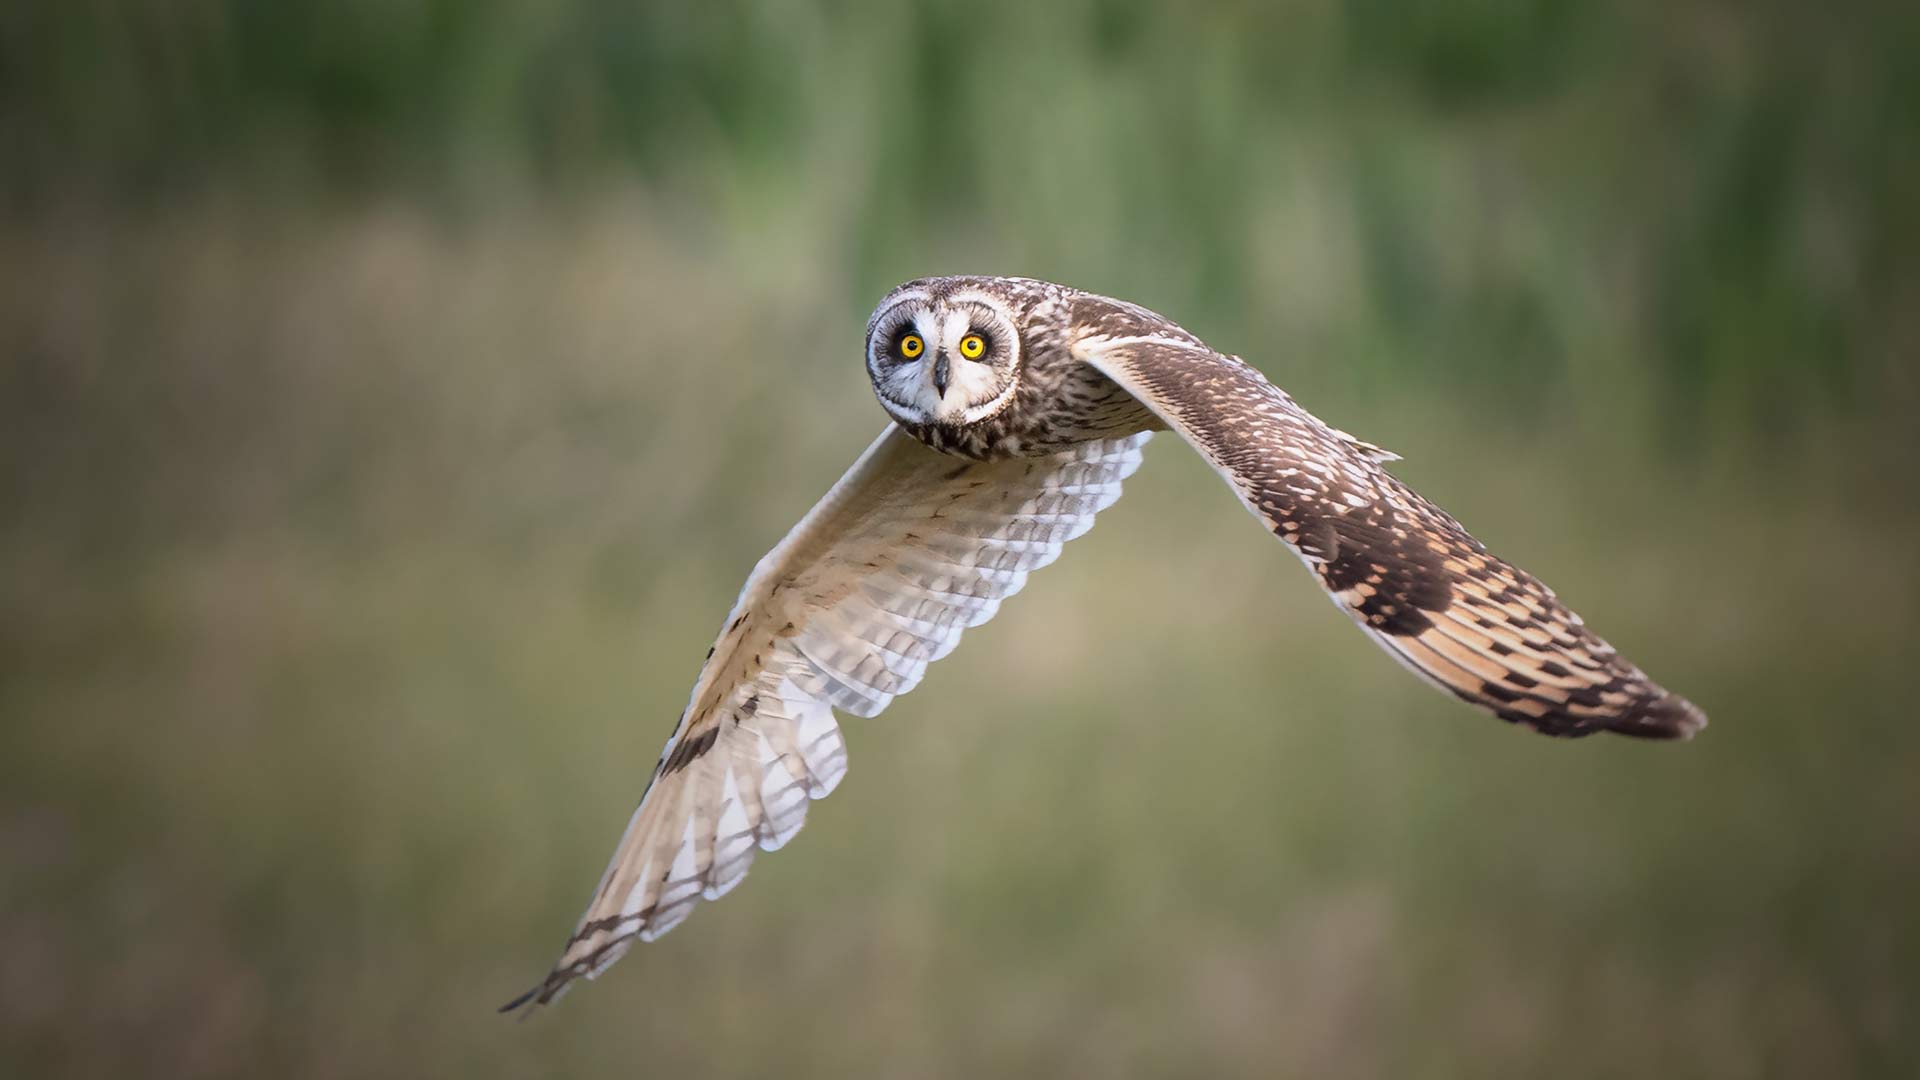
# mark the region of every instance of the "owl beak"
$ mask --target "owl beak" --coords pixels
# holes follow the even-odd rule
[[[939,352],[934,365],[932,375],[932,382],[938,396],[943,398],[949,382],[950,372],[950,360],[944,349]]]

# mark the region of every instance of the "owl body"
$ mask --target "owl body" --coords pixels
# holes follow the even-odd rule
[[[801,828],[809,801],[828,795],[846,773],[847,753],[834,713],[876,716],[921,678],[1114,502],[1153,431],[1170,430],[1201,454],[1255,519],[1307,565],[1331,601],[1392,657],[1443,692],[1518,726],[1565,738],[1607,732],[1652,739],[1688,739],[1707,723],[1702,711],[1648,679],[1532,575],[1494,555],[1455,520],[1384,469],[1394,456],[1322,422],[1240,358],[1220,353],[1163,316],[1132,304],[1029,278],[946,277],[907,282],[884,297],[867,324],[866,365],[877,398],[893,421],[751,574],[698,674],[688,702],[591,901],[547,979],[507,1007],[550,1001],[741,882],[755,853],[780,848]]]

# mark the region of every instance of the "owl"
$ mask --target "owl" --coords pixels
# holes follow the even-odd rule
[[[1491,553],[1454,519],[1383,468],[1397,456],[1321,422],[1239,357],[1221,354],[1175,323],[1136,305],[1033,279],[945,276],[904,283],[882,300],[865,327],[865,369],[890,422],[839,481],[754,568],[698,674],[691,695],[590,903],[547,978],[503,1009],[552,1002],[580,977],[596,977],[630,949],[677,926],[700,900],[721,897],[741,882],[756,851],[779,849],[801,828],[809,801],[828,795],[846,774],[847,754],[834,712],[873,717],[918,684],[929,665],[948,654],[1114,502],[1153,434],[1170,430],[1202,455],[1255,518],[1306,564],[1335,605],[1391,656],[1434,687],[1503,720],[1558,737],[1607,732],[1652,739],[1688,739],[1707,723],[1701,710],[1653,682],[1593,632],[1539,580]]]

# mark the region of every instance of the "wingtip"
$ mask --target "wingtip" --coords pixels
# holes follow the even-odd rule
[[[1615,733],[1652,740],[1689,741],[1709,724],[1704,712],[1685,698],[1669,693],[1628,717],[1610,726]]]
[[[497,1009],[497,1014],[511,1014],[531,1004],[539,1004],[535,1000],[545,986],[544,982],[529,989]],[[529,1008],[526,1015],[530,1015],[532,1010]]]

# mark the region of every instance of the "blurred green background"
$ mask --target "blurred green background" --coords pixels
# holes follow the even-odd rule
[[[503,3],[484,0],[41,2],[0,8],[0,1071],[10,1076],[681,1075],[1913,1076],[1920,1067],[1920,555],[1920,9],[1911,4],[1434,2],[1118,4]],[[491,1011],[542,974],[592,888],[739,581],[884,423],[859,362],[863,316],[897,280],[959,271],[1039,275],[1146,303],[1256,364],[1331,422],[1405,454],[1396,471],[1553,585],[1633,659],[1710,712],[1714,726],[1688,746],[1549,741],[1490,721],[1414,682],[1357,634],[1191,453],[1166,436],[1103,524],[882,719],[849,721],[850,779],[745,887],[527,1025]]]

